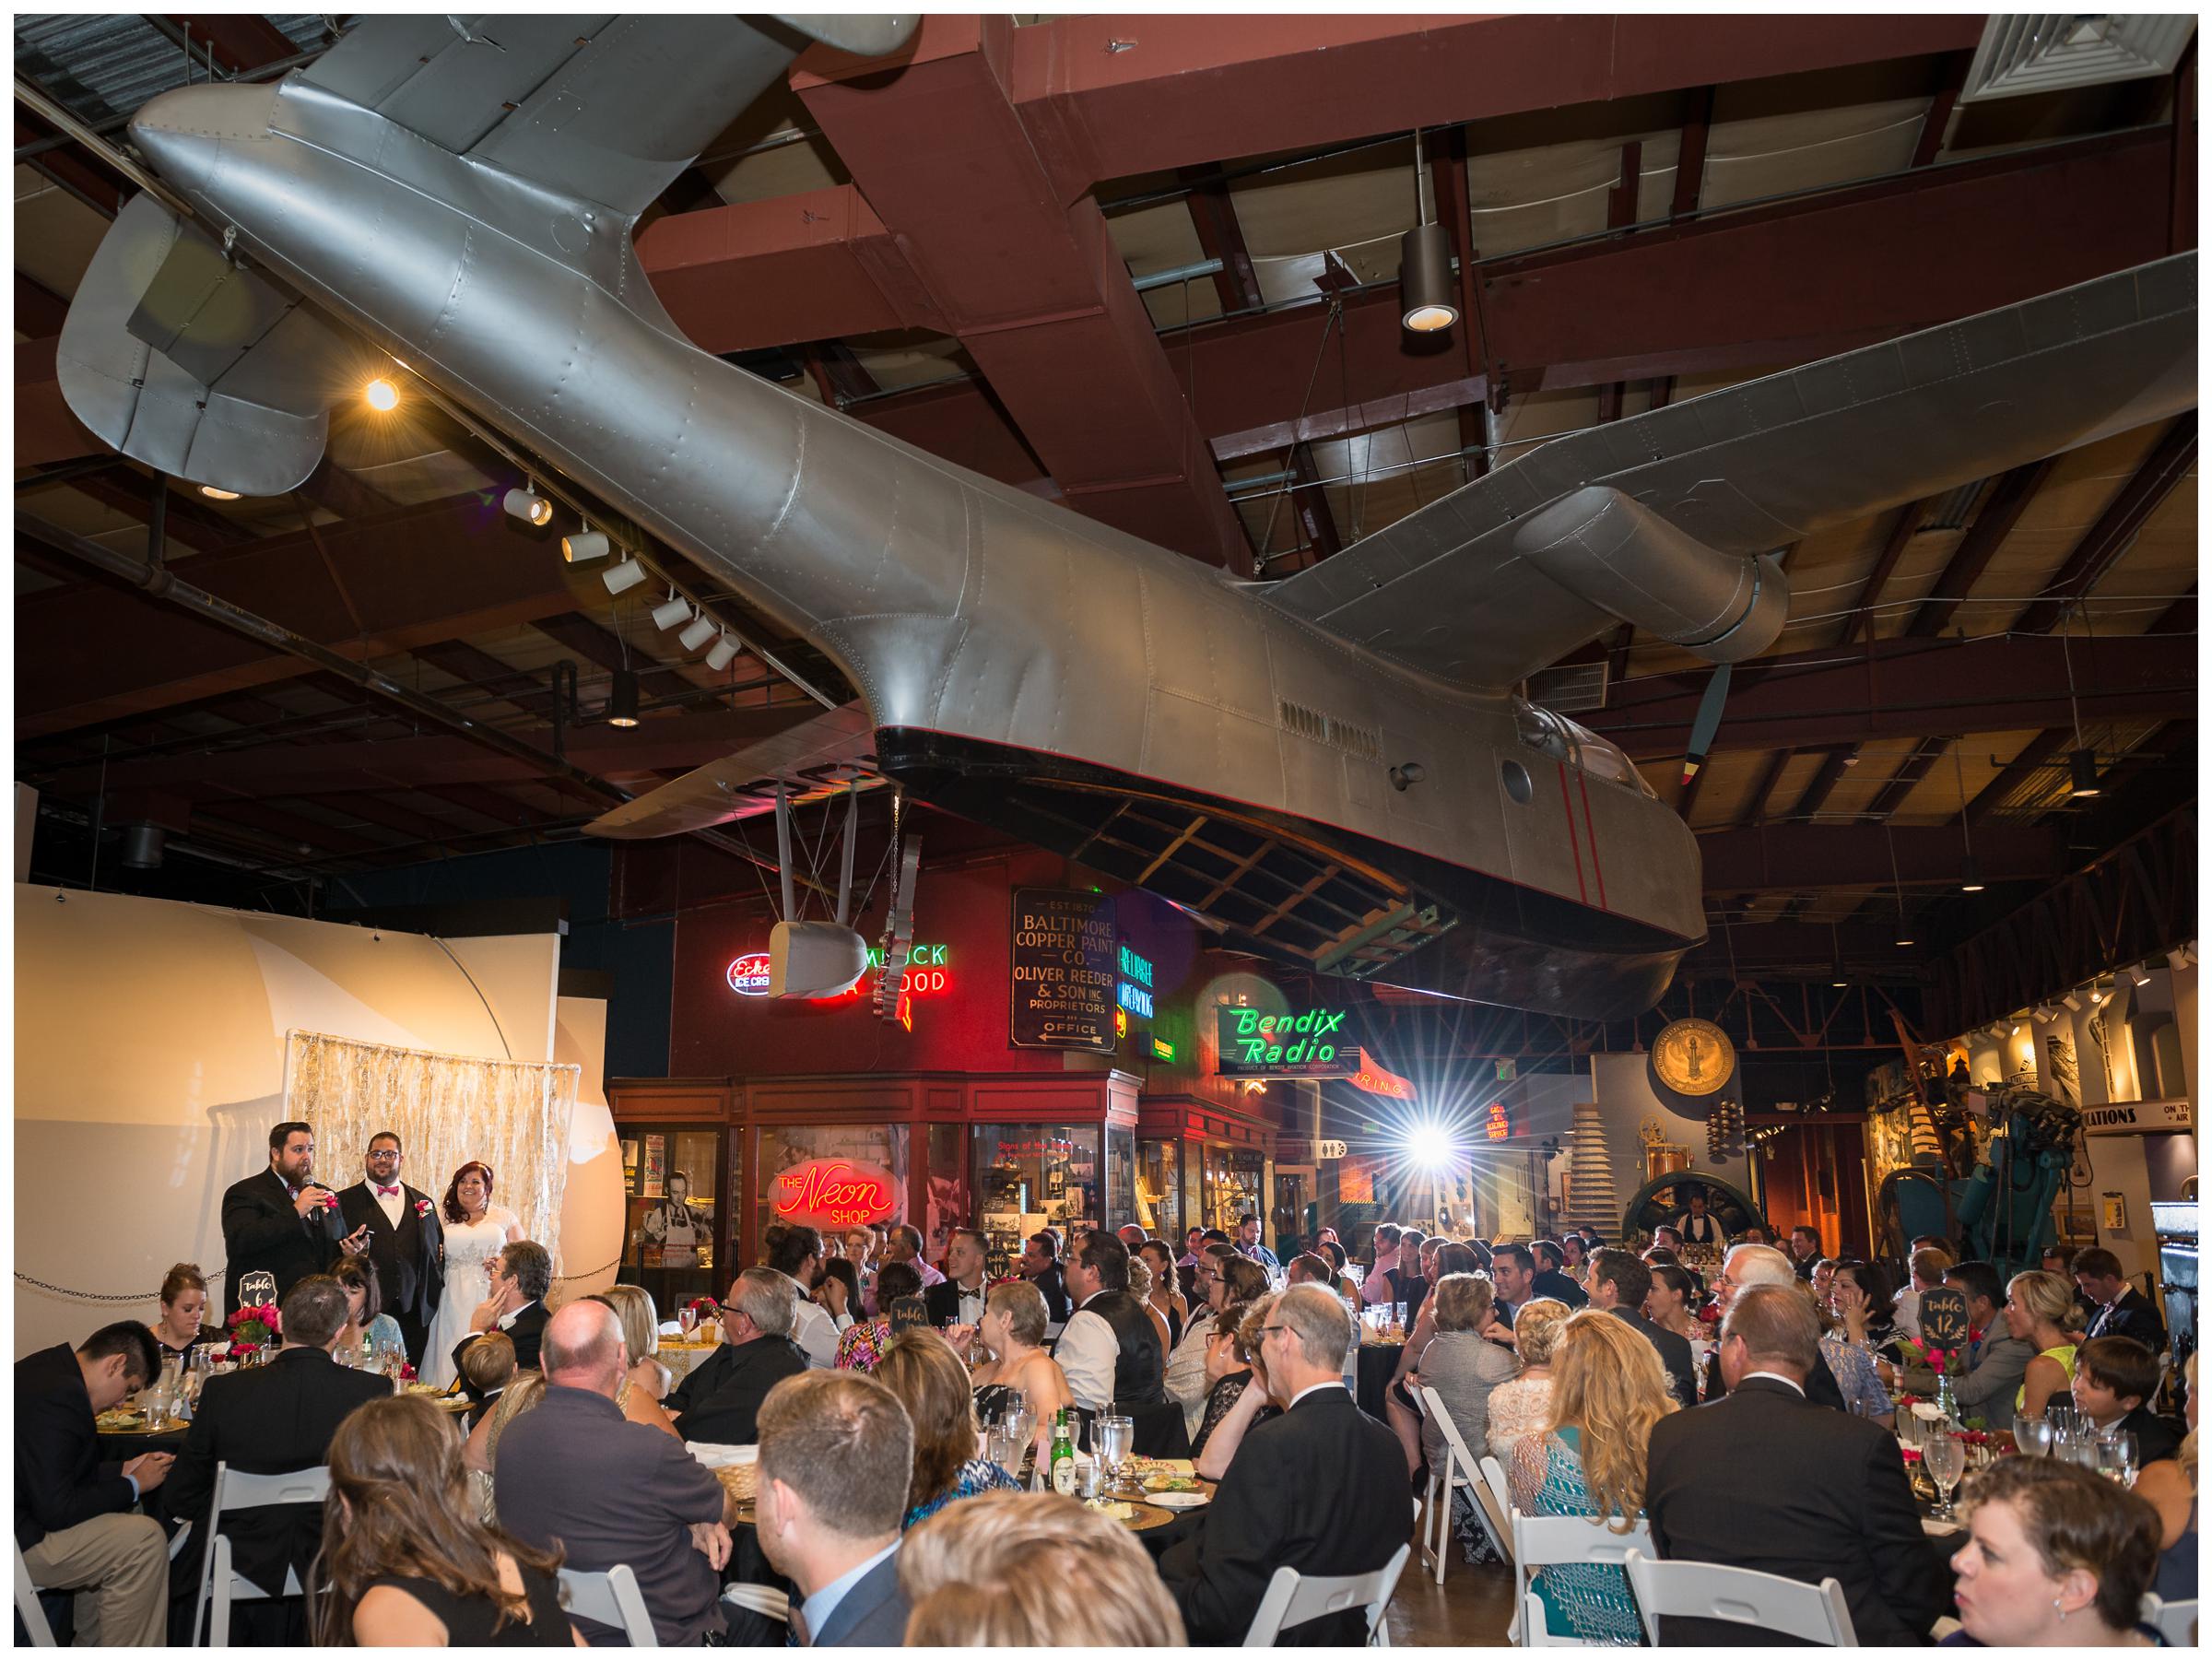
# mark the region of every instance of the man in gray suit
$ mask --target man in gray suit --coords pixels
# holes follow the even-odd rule
[[[675,1436],[628,1420],[614,1402],[627,1368],[620,1321],[608,1305],[586,1300],[566,1305],[550,1318],[541,1337],[544,1390],[538,1406],[514,1418],[499,1443],[494,1478],[501,1526],[541,1550],[559,1544],[569,1568],[599,1573],[621,1562],[631,1567],[662,1646],[688,1645],[724,1630],[718,1573],[731,1555],[722,1484]],[[576,1627],[592,1645],[623,1643],[621,1632],[579,1618]]]
[[[902,1643],[909,1608],[898,1584],[897,1557],[912,1469],[913,1431],[907,1411],[887,1387],[866,1373],[814,1370],[783,1380],[771,1389],[759,1409],[756,1514],[759,1544],[771,1564],[794,1583],[803,1600],[792,1610],[792,1642],[817,1646],[898,1646]]]
[[[1970,1345],[1967,1369],[1954,1379],[1954,1392],[1961,1410],[1968,1415],[1984,1417],[1992,1429],[2008,1429],[2013,1418],[2015,1397],[2036,1349],[2030,1341],[2010,1335],[2003,1307],[2006,1298],[2006,1286],[1994,1266],[1985,1262],[1970,1261],[1954,1265],[1944,1272],[1944,1283],[1966,1294],[1970,1329],[1982,1336]]]

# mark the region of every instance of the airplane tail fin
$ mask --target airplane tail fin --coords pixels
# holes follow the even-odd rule
[[[93,433],[119,451],[164,473],[242,495],[275,496],[294,489],[314,469],[326,445],[329,408],[363,379],[363,349],[281,287],[228,256],[203,229],[143,194],[125,205],[91,262],[67,315],[56,352],[59,385],[72,411]]]

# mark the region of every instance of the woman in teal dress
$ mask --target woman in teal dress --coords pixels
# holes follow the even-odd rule
[[[1648,1442],[1653,1425],[1676,1407],[1655,1349],[1637,1330],[1604,1311],[1579,1312],[1565,1323],[1552,1362],[1551,1421],[1546,1435],[1526,1437],[1515,1444],[1509,1483],[1514,1507],[1526,1514],[1606,1518],[1617,1532],[1625,1533],[1641,1514]],[[1642,1622],[1621,1567],[1601,1563],[1565,1563],[1541,1568],[1531,1584],[1543,1604],[1547,1632],[1590,1643],[1640,1644],[1645,1641]]]

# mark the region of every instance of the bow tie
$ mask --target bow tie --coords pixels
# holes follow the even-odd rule
[[[401,1187],[396,1185],[389,1186],[379,1184],[374,1191],[380,1196],[399,1196],[402,1192]]]

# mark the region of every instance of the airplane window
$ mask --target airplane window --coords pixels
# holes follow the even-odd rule
[[[1520,700],[1514,700],[1513,710],[1517,737],[1522,745],[1558,760],[1572,760],[1572,747],[1560,720],[1548,712]]]
[[[1590,777],[1630,786],[1654,799],[1657,795],[1633,763],[1619,748],[1576,724],[1562,717],[1559,723],[1573,736],[1576,764]]]
[[[1509,758],[1501,763],[1502,779],[1507,794],[1517,804],[1527,805],[1533,797],[1533,783],[1527,769],[1519,761]]]

